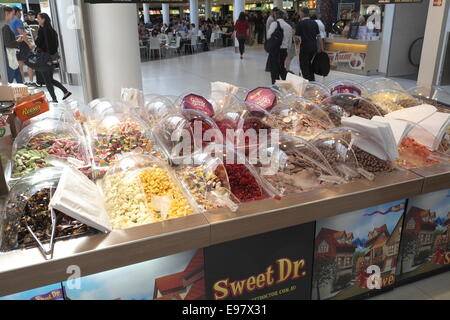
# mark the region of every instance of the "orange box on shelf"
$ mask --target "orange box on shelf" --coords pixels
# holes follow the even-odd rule
[[[44,93],[43,91],[38,93],[34,94],[20,100],[15,104],[14,110],[18,118],[23,122],[43,113],[49,111],[49,105]]]

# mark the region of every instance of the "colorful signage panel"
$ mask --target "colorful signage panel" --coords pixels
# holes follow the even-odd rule
[[[356,211],[317,221],[316,228],[312,292],[312,298],[316,300],[329,299],[347,299],[372,294],[379,290],[393,285],[395,280],[404,210],[406,201],[399,201]]]
[[[410,279],[450,268],[450,189],[422,195],[409,199],[407,212],[406,211],[401,243],[401,261],[398,271],[398,278],[400,281]]]

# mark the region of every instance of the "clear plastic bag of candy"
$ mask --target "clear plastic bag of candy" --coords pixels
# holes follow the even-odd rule
[[[1,251],[8,251],[23,248],[39,247],[45,256],[49,255],[53,252],[52,241],[52,237],[54,241],[64,240],[95,233],[96,231],[62,213],[57,210],[53,210],[48,207],[50,200],[56,189],[62,172],[62,168],[45,168],[34,172],[20,179],[12,188],[1,214],[0,233],[0,243]]]
[[[382,89],[384,90],[375,91],[368,95],[369,100],[373,103],[378,106],[380,110],[384,115],[401,109],[416,106],[421,102],[409,94],[403,91],[399,91],[391,89]]]
[[[121,101],[131,106],[136,109],[142,107],[144,104],[144,96],[143,91],[135,88],[122,88],[121,93]]]
[[[368,100],[360,97],[356,95],[347,93],[333,95],[323,101],[320,107],[326,112],[331,120],[336,126],[340,126],[342,117],[358,116],[363,118],[370,119],[375,116],[381,116],[383,115],[380,109],[375,105]]]
[[[353,94],[359,96],[366,96],[367,92],[367,91],[366,87],[362,84],[351,80],[335,80],[326,84],[327,86],[330,90],[331,95],[342,94],[348,93],[349,94]]]
[[[141,225],[187,216],[197,212],[197,205],[189,192],[183,186],[166,163],[149,155],[129,154],[118,160],[98,183],[104,196],[107,211],[114,229],[124,229]]]
[[[285,136],[281,136],[278,144],[265,148],[261,148],[259,154],[259,162],[256,166],[259,170],[260,175],[264,176],[270,184],[284,195],[306,191],[320,187],[330,183],[342,183],[346,181],[338,176],[334,171],[328,162],[318,149],[308,142],[300,138]]]
[[[328,116],[328,114],[319,107],[310,101],[302,98],[292,98],[290,99],[286,99],[283,104],[280,104],[271,111],[271,113],[282,135],[294,136],[309,140],[313,138],[322,132],[335,126]]]
[[[233,212],[237,210],[240,202],[231,192],[228,176],[224,165],[221,159],[212,155],[207,153],[200,152],[192,154],[192,156],[182,159],[178,159],[179,163],[172,162],[174,171],[178,178],[190,192],[196,201],[199,209],[203,212],[222,207],[226,207]]]
[[[21,131],[14,141],[12,151],[12,159],[7,168],[8,178],[12,181],[41,168],[56,166],[56,167],[71,166],[89,174],[90,163],[88,153],[88,149],[84,137],[79,135],[77,127],[57,120],[50,119],[46,119],[32,124]]]
[[[405,92],[405,90],[398,82],[391,79],[378,77],[376,78],[372,78],[364,82],[363,84],[367,91],[367,95],[371,96],[370,95],[376,92],[386,90],[388,89],[403,92]]]

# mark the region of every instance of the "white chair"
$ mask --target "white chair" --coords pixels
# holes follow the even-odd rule
[[[192,36],[190,40],[190,44],[187,45],[191,48],[190,49],[191,53],[194,53],[194,51],[197,51],[197,38],[198,37]]]
[[[154,56],[153,55],[154,51],[158,51],[159,55],[159,58],[161,58],[161,44],[158,38],[156,37],[151,37],[149,43],[150,57]]]
[[[170,52],[180,53],[181,39],[180,35],[179,37],[178,35],[176,38],[175,44],[170,44],[166,46]]]
[[[147,45],[143,44],[144,45],[140,45],[140,49],[141,53],[143,50],[144,54],[144,56],[147,60],[149,57],[149,49]]]

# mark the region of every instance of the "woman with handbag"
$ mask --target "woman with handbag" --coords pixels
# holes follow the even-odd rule
[[[241,12],[238,19],[235,24],[234,27],[235,36],[239,43],[240,59],[243,59],[243,55],[245,51],[245,41],[248,39],[249,35],[250,24],[247,20],[246,14],[243,12]]]
[[[55,86],[64,92],[63,100],[67,99],[72,93],[67,90],[62,84],[53,78],[54,73],[55,65],[59,63],[59,58],[58,49],[59,45],[58,40],[58,36],[56,32],[52,27],[50,17],[45,13],[39,13],[37,19],[40,27],[39,27],[37,39],[35,41],[36,46],[36,50],[41,52],[48,53],[52,60],[51,66],[40,72],[45,82],[45,84],[54,102],[58,102],[55,93],[54,88]]]

